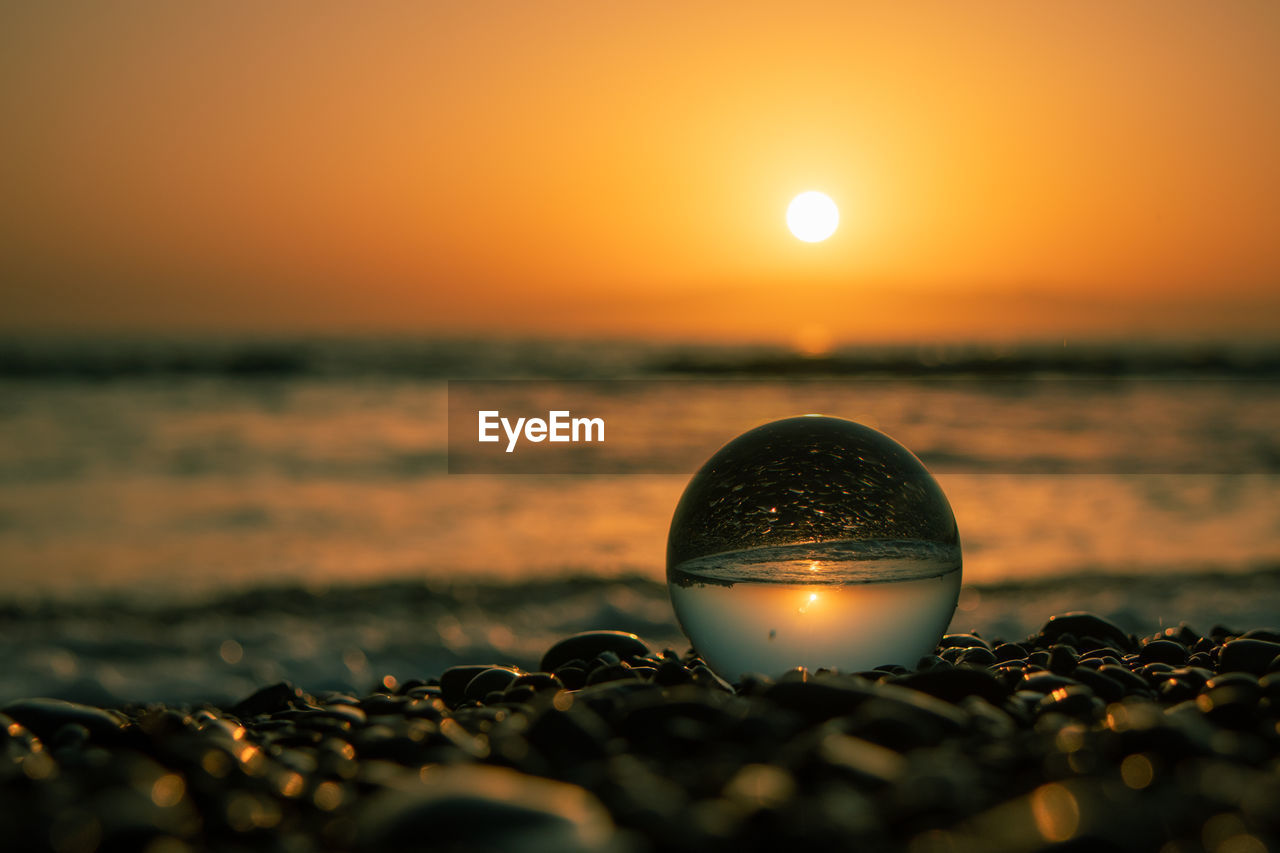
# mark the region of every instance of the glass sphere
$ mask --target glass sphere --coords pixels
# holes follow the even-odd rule
[[[717,451],[691,479],[676,508],[668,537],[667,576],[675,614],[695,649],[715,672],[732,682],[749,672],[776,675],[795,666],[860,671],[891,663],[912,667],[933,649],[953,615],[961,583],[961,549],[954,513],[936,480],[910,451],[881,432],[845,419],[814,415],[778,420],[746,432]]]

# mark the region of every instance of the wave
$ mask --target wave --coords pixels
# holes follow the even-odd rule
[[[561,340],[416,337],[265,337],[243,338],[104,337],[26,338],[0,341],[0,377],[14,379],[107,380],[125,378],[172,378],[205,376],[247,380],[316,377],[380,376],[424,379],[487,378],[755,377],[766,378],[881,377],[924,379],[943,377],[1199,377],[1280,378],[1280,344],[1095,344],[1068,348],[1033,344],[1014,347],[989,345],[857,347],[811,357],[777,346],[642,343],[637,341]]]

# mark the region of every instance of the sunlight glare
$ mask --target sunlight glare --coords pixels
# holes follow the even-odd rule
[[[796,196],[789,205],[786,216],[788,226],[794,236],[803,241],[813,243],[824,241],[834,233],[839,222],[839,212],[837,206],[829,196],[817,191],[808,191]]]

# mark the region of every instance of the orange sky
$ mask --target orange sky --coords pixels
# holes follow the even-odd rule
[[[687,4],[512,3],[220,4],[6,4],[0,15],[0,176],[6,197],[0,213],[0,325],[13,329],[474,332],[789,339],[815,322],[837,341],[1118,336],[1276,336],[1280,315],[1280,3],[1258,2]],[[827,243],[802,244],[784,228],[786,202],[804,189],[822,189],[841,205],[842,226]]]

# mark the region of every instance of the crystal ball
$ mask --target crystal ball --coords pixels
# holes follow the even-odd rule
[[[716,452],[690,480],[674,512],[667,547],[667,581],[676,617],[698,654],[721,676],[734,683],[747,672],[774,676],[798,666],[856,672],[891,663],[911,667],[933,650],[952,617],[960,591],[962,558],[958,530],[952,509],[937,481],[910,451],[881,432],[846,419],[811,415],[774,421],[744,433]]]

